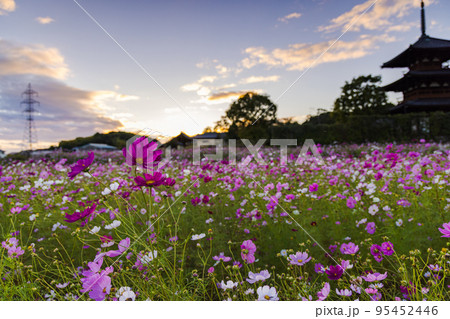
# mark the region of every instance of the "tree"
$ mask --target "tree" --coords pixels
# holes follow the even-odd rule
[[[341,96],[335,101],[333,112],[337,115],[364,114],[385,113],[393,104],[389,103],[386,92],[380,87],[381,80],[381,76],[375,76],[369,75],[367,76],[360,76],[356,78],[353,78],[351,82],[346,82],[342,89]]]
[[[230,137],[251,138],[266,138],[270,136],[270,128],[277,120],[276,116],[277,106],[271,101],[267,95],[260,95],[252,92],[248,92],[230,105],[230,107],[222,118],[216,123],[215,130],[218,131],[228,131],[230,136]]]

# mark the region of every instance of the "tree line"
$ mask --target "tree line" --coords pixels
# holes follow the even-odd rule
[[[304,123],[298,123],[292,118],[277,119],[277,106],[270,99],[268,95],[262,95],[250,92],[242,96],[229,107],[213,129],[208,128],[207,131],[228,132],[228,138],[248,139],[252,140],[274,138],[297,138],[298,140],[313,139],[318,143],[328,144],[335,142],[357,142],[409,141],[415,138],[425,138],[438,140],[449,139],[450,131],[445,124],[450,120],[450,114],[441,112],[412,114],[399,114],[393,115],[388,112],[394,105],[388,101],[387,95],[381,86],[381,76],[363,75],[352,79],[350,82],[345,82],[340,95],[335,101],[332,111],[320,109],[316,115],[309,115]]]

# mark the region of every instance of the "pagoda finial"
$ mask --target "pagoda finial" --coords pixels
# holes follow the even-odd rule
[[[421,3],[421,23],[422,35],[424,36],[426,35],[426,31],[425,14],[425,8],[424,1],[422,0]]]

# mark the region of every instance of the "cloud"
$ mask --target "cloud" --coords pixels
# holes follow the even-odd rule
[[[209,96],[208,99],[210,101],[221,101],[225,100],[228,101],[231,99],[239,98],[241,96],[251,91],[227,91],[229,92],[224,91],[226,92],[221,92],[215,93]]]
[[[0,15],[4,15],[8,13],[8,12],[12,12],[15,11],[16,7],[15,1],[13,0],[0,0]]]
[[[0,76],[24,74],[32,74],[46,76],[57,79],[65,79],[69,73],[69,69],[64,60],[64,58],[61,54],[58,49],[45,47],[42,45],[24,45],[1,39],[0,40]]]
[[[292,12],[294,13],[291,13],[281,18],[278,18],[279,21],[286,23],[291,19],[299,18],[303,15],[302,14],[297,12]]]
[[[102,132],[116,129],[122,127],[121,121],[110,117],[115,109],[110,105],[115,101],[123,101],[124,96],[115,92],[101,91],[91,91],[83,90],[69,86],[62,82],[48,77],[38,76],[27,76],[15,75],[13,76],[0,77],[0,127],[6,128],[0,134],[0,140],[21,140],[25,123],[25,119],[22,113],[23,105],[20,105],[21,97],[20,93],[24,91],[28,82],[32,83],[33,89],[39,93],[39,97],[35,98],[41,103],[36,108],[39,112],[35,117],[39,141],[47,144],[56,143],[61,140],[90,135],[96,132]]]
[[[356,5],[350,10],[331,20],[328,25],[320,26],[318,30],[323,32],[344,31],[349,28],[349,31],[360,31],[361,29],[372,30],[384,30],[395,24],[392,20],[397,20],[409,14],[412,8],[420,8],[420,0],[379,0],[376,2],[373,0],[367,0],[366,2]],[[433,4],[437,0],[428,0],[427,5]],[[374,4],[372,8],[370,8],[372,4]],[[365,14],[365,10],[368,10]]]
[[[35,45],[28,46],[15,44],[0,39],[0,148],[10,151],[21,149],[21,144],[25,123],[25,118],[22,112],[24,107],[20,103],[22,99],[21,95],[29,82],[40,95],[36,98],[41,104],[35,107],[38,111],[35,117],[40,147],[48,146],[64,139],[70,139],[80,136],[87,136],[97,132],[102,132],[122,128],[122,117],[119,112],[115,112],[116,104],[137,100],[139,97],[106,90],[83,90],[66,84],[62,80],[69,71],[68,67],[64,64],[64,60],[57,50]],[[31,58],[33,52],[40,54],[41,60]],[[57,62],[50,60],[51,57],[55,58]]]
[[[204,87],[203,83],[213,83],[217,78],[217,76],[202,76],[198,81],[191,83],[186,84],[181,87],[181,90],[186,92],[193,91],[204,91],[205,89],[205,85]],[[203,95],[205,94],[201,94],[199,95]]]
[[[270,67],[285,67],[289,70],[303,70],[309,67],[327,63],[335,62],[359,58],[363,57],[372,53],[378,48],[378,44],[396,41],[394,37],[386,35],[372,36],[362,35],[353,41],[340,41],[335,43],[334,46],[324,53],[331,45],[335,41],[328,41],[312,44],[299,43],[290,45],[287,49],[276,48],[270,51],[262,47],[251,47],[244,50],[249,56],[243,59],[241,63],[246,68],[251,68],[257,65],[266,65]],[[320,59],[316,61],[322,53],[323,54]]]
[[[245,84],[249,84],[263,82],[277,82],[281,76],[275,75],[272,76],[252,76],[241,80],[240,83]]]
[[[50,17],[37,17],[36,20],[38,23],[43,24],[51,24],[49,23],[54,22],[54,19]]]

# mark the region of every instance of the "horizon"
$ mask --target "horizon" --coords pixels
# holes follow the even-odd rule
[[[33,1],[0,0],[0,28],[9,31],[0,37],[0,148],[8,153],[21,150],[25,120],[22,114],[21,95],[29,82],[39,94],[39,113],[35,116],[39,142],[34,148],[46,148],[63,140],[113,131],[136,132],[148,128],[173,137],[184,131],[187,135],[201,134],[206,127],[214,125],[233,101],[248,91],[267,94],[278,107],[278,118],[292,117],[300,122],[320,109],[330,110],[344,83],[360,75],[381,75],[384,85],[399,79],[405,70],[381,69],[381,64],[396,56],[420,37],[420,0],[351,0],[341,1],[321,0],[276,2],[272,1],[229,1],[225,3],[213,1],[169,1],[162,3],[150,1],[137,1],[132,4],[122,1],[67,1],[43,0],[38,4]],[[436,0],[427,0],[426,5],[427,35],[438,38],[450,39],[450,23],[446,18],[450,3]],[[402,94],[389,93],[390,101],[395,104]]]

